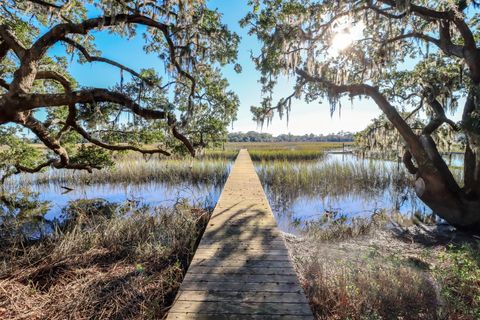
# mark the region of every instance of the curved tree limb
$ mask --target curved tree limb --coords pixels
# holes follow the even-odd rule
[[[61,5],[53,4],[49,2],[41,0],[27,0],[30,2],[39,5],[49,8],[57,9],[61,9],[65,6]],[[67,2],[68,4],[68,1]]]
[[[66,93],[67,92],[71,92],[72,87],[71,86],[71,82],[63,75],[55,71],[38,71],[36,77],[36,79],[52,80],[57,82],[61,84],[64,88]]]
[[[9,50],[9,47],[5,41],[1,41],[3,42],[0,42],[0,62],[5,58]]]
[[[60,40],[72,46],[82,53],[82,54],[88,62],[103,62],[109,64],[129,73],[145,82],[146,83],[151,86],[153,85],[152,81],[143,77],[136,71],[117,62],[113,60],[97,56],[90,55],[87,49],[75,41],[66,37]]]
[[[431,93],[427,99],[428,104],[432,110],[436,114],[425,127],[422,132],[422,134],[430,135],[436,130],[444,123],[447,123],[454,131],[458,131],[460,129],[455,122],[447,118],[446,114],[444,109],[438,101]]]
[[[101,28],[123,24],[136,24],[151,27],[160,30],[163,34],[169,48],[171,62],[175,67],[178,73],[192,81],[192,93],[195,89],[195,78],[182,69],[176,58],[175,44],[170,36],[169,30],[169,26],[142,15],[138,14],[119,14],[114,16],[104,16],[85,20],[79,23],[62,23],[53,27],[39,38],[28,51],[28,54],[22,61],[21,67],[12,81],[12,94],[19,92],[27,92],[32,83],[31,74],[36,72],[38,62],[48,49],[56,43],[63,40],[68,34],[86,34],[94,29]]]
[[[168,124],[171,128],[173,136],[177,139],[179,140],[185,145],[192,157],[195,157],[196,153],[194,148],[190,141],[183,134],[178,131],[176,124],[176,120],[174,116],[172,115],[168,115]]]
[[[132,112],[146,119],[166,119],[168,114],[164,111],[154,110],[144,108],[123,93],[113,91],[106,89],[94,88],[96,89],[86,89],[63,93],[51,94],[27,94],[19,95],[17,99],[11,101],[11,105],[15,106],[15,109],[21,112],[28,111],[43,107],[49,107],[62,106],[80,103],[109,102],[118,104],[125,107]]]
[[[404,12],[399,14],[395,14],[391,13],[384,9],[382,9],[374,5],[372,0],[367,0],[367,7],[372,10],[379,14],[391,19],[401,19],[407,16],[407,12]]]
[[[440,11],[432,9],[427,7],[414,4],[410,2],[409,8],[409,12],[428,20],[428,19],[432,19],[437,21],[441,20],[446,21],[450,21],[454,23],[461,35],[465,43],[465,48],[470,49],[476,49],[476,42],[473,33],[470,29],[468,25],[462,17],[456,12],[452,10],[444,11]],[[377,0],[382,3],[387,4],[393,7],[398,7],[397,0]]]
[[[16,38],[10,31],[8,27],[5,25],[0,25],[0,38],[3,40],[2,51],[4,57],[9,48],[13,51],[18,58],[22,59],[26,52],[25,48]],[[3,57],[0,54],[0,56],[2,59]]]
[[[415,174],[418,172],[418,168],[414,165],[412,160],[412,156],[411,152],[407,149],[406,149],[403,155],[403,157],[402,159],[405,166],[406,167],[410,174]]]
[[[6,81],[4,79],[0,78],[0,87],[2,87],[7,90],[9,90],[10,86],[10,84]]]
[[[81,135],[85,139],[90,142],[98,146],[109,150],[116,151],[124,151],[129,150],[138,152],[144,154],[162,154],[168,156],[172,155],[170,153],[162,149],[145,149],[133,146],[127,145],[114,145],[105,143],[98,139],[94,138],[84,129],[76,122],[69,122],[68,125]]]
[[[308,81],[319,83],[325,85],[331,94],[337,96],[343,93],[347,93],[353,96],[364,95],[372,98],[394,126],[396,127],[401,135],[412,149],[411,151],[414,155],[418,162],[429,161],[417,136],[398,112],[378,90],[378,89],[369,85],[365,84],[337,85],[325,79],[308,74],[305,70],[297,69],[296,72],[299,76]]]
[[[437,39],[428,35],[417,32],[412,32],[404,34],[382,41],[378,41],[386,44],[396,42],[400,40],[407,39],[411,38],[418,39],[434,44],[446,53],[460,58],[464,58],[463,48],[458,45],[454,45],[453,43],[449,42],[442,41],[442,39]]]
[[[419,166],[419,170],[435,168],[433,170],[441,174],[445,182],[452,191],[460,193],[461,189],[446,165],[437,149],[434,140],[428,135],[422,135],[418,137],[398,112],[376,88],[366,84],[337,85],[325,79],[310,75],[303,70],[297,68],[297,74],[306,80],[316,82],[326,86],[330,94],[337,96],[343,93],[349,93],[351,96],[364,95],[371,97],[404,139],[409,147],[409,151],[414,158]],[[408,161],[408,154],[406,160]]]

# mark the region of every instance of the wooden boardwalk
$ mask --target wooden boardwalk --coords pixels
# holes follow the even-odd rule
[[[194,257],[167,318],[172,319],[284,319],[299,320],[313,319],[312,313],[295,273],[287,250],[249,155],[246,150],[241,150],[237,158]]]

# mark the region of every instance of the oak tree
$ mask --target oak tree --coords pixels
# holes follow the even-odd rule
[[[0,171],[4,177],[21,172],[37,172],[48,167],[84,170],[92,170],[110,164],[109,152],[130,150],[147,154],[169,155],[173,152],[184,151],[194,155],[197,148],[207,145],[210,138],[218,139],[226,137],[226,128],[235,118],[239,99],[228,87],[228,83],[221,74],[221,67],[235,62],[239,37],[222,24],[220,12],[208,8],[203,0],[180,0],[5,0],[0,2],[0,122],[2,153],[0,157]],[[136,70],[102,54],[94,38],[101,31],[114,39],[143,37],[145,53],[158,57],[158,64],[147,70]],[[82,64],[107,64],[118,70],[118,83],[110,88],[88,87],[79,83],[68,71],[73,58]],[[26,140],[33,137],[47,148],[35,148]],[[91,78],[104,76],[92,66]]]
[[[276,111],[281,115],[288,112],[294,98],[304,98],[308,103],[327,98],[333,111],[338,108],[341,97],[367,97],[377,105],[402,137],[406,147],[403,156],[404,163],[415,179],[416,194],[438,215],[459,228],[480,230],[480,25],[479,4],[478,0],[340,0],[336,1],[312,0],[251,0],[252,11],[241,22],[263,43],[261,53],[253,58],[262,75],[261,82],[267,95],[261,105],[252,108],[255,118],[261,122],[270,120]],[[465,134],[464,184],[460,185],[454,178],[442,157],[432,136],[442,125]],[[281,75],[296,77],[293,93],[277,102],[272,101],[270,93]],[[426,114],[429,121],[419,131],[412,128],[406,118],[419,113]],[[456,123],[448,117],[448,111],[462,108],[462,122]]]

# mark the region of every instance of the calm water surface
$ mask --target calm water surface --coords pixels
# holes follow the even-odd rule
[[[325,212],[335,212],[348,218],[363,217],[369,217],[374,213],[384,209],[388,211],[395,210],[408,217],[415,214],[428,215],[433,212],[415,195],[413,188],[396,188],[392,186],[379,190],[360,192],[356,192],[340,195],[328,194],[323,197],[319,196],[303,195],[292,197],[286,197],[276,193],[267,185],[263,185],[275,216],[282,231],[297,234],[301,232],[302,227],[307,221],[319,219]],[[367,159],[363,159],[351,154],[328,154],[325,159],[310,165],[319,167],[325,163],[354,163],[363,162],[375,165],[381,165],[394,170],[404,170],[403,164],[394,161]],[[447,164],[458,167],[463,166],[463,156],[455,154],[445,157]],[[336,186],[331,186],[332,190]]]
[[[219,198],[222,186],[203,184],[194,185],[186,183],[174,185],[169,185],[162,183],[148,183],[146,184],[125,185],[119,184],[94,184],[75,187],[74,191],[66,192],[58,184],[37,185],[33,185],[31,189],[39,194],[39,200],[46,201],[50,201],[51,207],[45,217],[48,221],[60,216],[62,208],[68,205],[69,201],[81,199],[86,199],[101,198],[111,202],[119,203],[129,200],[152,206],[163,206],[168,207],[174,205],[178,200],[183,198],[188,199],[191,204],[195,204],[208,209],[213,208]]]
[[[425,214],[430,214],[431,210],[422,203],[416,196],[412,188],[397,188],[389,187],[382,190],[355,192],[339,195],[333,193],[322,196],[301,195],[294,197],[286,197],[274,192],[267,184],[263,186],[282,232],[299,233],[303,224],[307,221],[317,219],[326,212],[336,212],[350,218],[357,217],[367,217],[382,209],[390,210],[395,209],[407,216],[411,216],[416,213]],[[31,185],[30,189],[39,194],[39,200],[51,202],[51,206],[45,217],[48,221],[60,217],[62,210],[71,200],[100,198],[113,202],[119,203],[128,200],[138,201],[142,204],[153,206],[173,206],[180,198],[186,198],[192,203],[210,209],[214,207],[220,195],[223,185],[207,184],[192,184],[188,183],[176,184],[170,184],[156,182],[143,184],[96,184],[75,186],[73,191],[67,192],[58,184],[51,184]],[[403,165],[393,161],[361,159],[351,154],[328,154],[325,159],[318,162],[312,162],[311,166],[321,166],[323,162],[340,163],[346,163],[371,162],[396,169],[403,170]],[[460,156],[454,155],[445,159],[451,166],[463,166],[463,160]]]

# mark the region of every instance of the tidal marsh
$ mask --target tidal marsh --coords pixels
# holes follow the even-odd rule
[[[298,142],[230,142],[225,145],[225,149],[230,150],[237,150],[245,148],[249,150],[309,150],[326,151],[334,149],[341,149],[344,147],[348,148],[354,145],[352,142],[304,142],[300,141]]]
[[[68,228],[56,228],[54,233],[32,244],[19,243],[2,248],[0,256],[0,316],[7,319],[88,319],[159,319],[165,314],[176,293],[205,224],[208,220],[208,212],[181,202],[172,208],[154,208],[155,215],[144,207],[119,206],[108,216],[86,210],[85,204],[71,203],[67,211],[75,211],[75,217]]]
[[[46,184],[50,183],[79,185],[86,184],[138,184],[154,182],[164,182],[173,184],[187,182],[194,183],[207,183],[216,184],[224,182],[228,176],[229,166],[229,162],[224,160],[206,161],[183,159],[151,159],[148,161],[141,159],[127,158],[118,161],[113,167],[100,170],[95,170],[92,174],[85,171],[61,170],[48,170],[45,172],[34,175],[22,175],[19,179],[18,183],[25,183]]]
[[[300,161],[296,162],[282,161],[269,161],[257,162],[257,171],[281,228],[288,232],[299,233],[307,221],[313,220],[326,212],[343,214],[349,219],[357,217],[367,217],[384,209],[397,211],[410,218],[428,216],[432,212],[417,197],[413,188],[414,181],[412,176],[405,169],[402,164],[396,162],[383,160],[363,159],[350,154],[328,154],[317,162]],[[457,179],[462,180],[462,170],[454,170]]]

